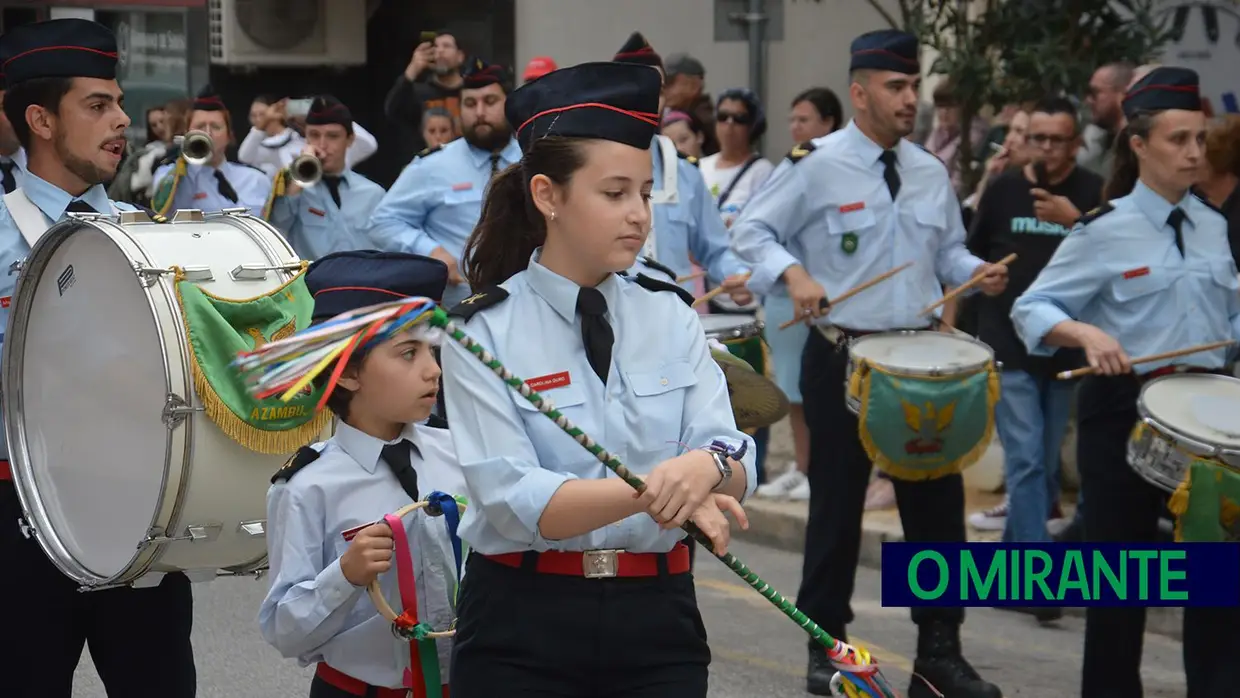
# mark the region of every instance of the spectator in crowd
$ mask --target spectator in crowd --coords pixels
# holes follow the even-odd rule
[[[669,110],[663,115],[661,133],[671,139],[679,152],[686,157],[691,157],[700,160],[703,156],[703,145],[706,137],[701,124],[691,114],[676,110]]]
[[[1106,178],[1110,175],[1112,146],[1115,136],[1125,124],[1121,104],[1128,86],[1134,80],[1136,67],[1130,63],[1118,62],[1099,67],[1091,77],[1085,102],[1090,112],[1093,127],[1085,130],[1083,146],[1078,154],[1078,164]]]
[[[826,135],[836,130],[843,122],[843,112],[840,100],[831,90],[823,87],[814,87],[801,92],[792,101],[789,117],[789,127],[794,143],[802,143]]]
[[[158,130],[158,137],[149,137],[146,143],[129,154],[119,169],[108,188],[109,197],[114,200],[148,207],[154,194],[154,171],[170,158],[175,158],[179,151],[174,139],[184,135],[188,128],[189,115],[193,104],[190,99],[178,99],[157,107],[163,117]],[[153,130],[149,125],[148,130]]]
[[[962,116],[959,99],[955,93],[955,85],[949,80],[942,80],[933,91],[933,98],[935,110],[935,124],[925,141],[925,147],[947,166],[953,186],[959,198],[964,199],[968,192],[962,192],[964,167],[968,167],[969,163],[961,163],[958,156],[963,137],[961,120]],[[984,119],[974,118],[970,127],[970,151],[975,159],[979,156],[978,150],[984,142],[989,125]]]
[[[279,101],[275,96],[268,94],[257,95],[252,101],[249,110],[248,119],[252,128],[263,128],[268,111],[268,109]]]
[[[449,143],[460,135],[457,126],[457,120],[445,108],[436,107],[426,110],[422,120],[422,137],[428,148],[434,148]]]
[[[706,71],[702,63],[695,58],[685,53],[670,54],[664,63],[666,83],[664,88],[665,108],[689,113],[698,119],[705,137],[702,150],[704,155],[710,155],[718,152],[719,148],[714,129],[714,104],[710,96],[704,91]]]
[[[396,79],[385,98],[384,113],[389,122],[398,128],[400,140],[397,145],[402,160],[412,159],[413,155],[430,145],[423,140],[421,128],[424,113],[429,109],[440,108],[449,112],[459,127],[461,92],[463,85],[462,68],[466,57],[453,34],[441,33],[431,41],[424,41],[416,47],[406,68]]]
[[[1229,239],[1234,260],[1240,260],[1240,190],[1237,186],[1240,182],[1240,115],[1227,115],[1212,125],[1207,134],[1205,160],[1197,186],[1198,194],[1207,200],[1227,217]]]
[[[545,56],[539,56],[531,59],[527,64],[522,75],[522,83],[531,81],[558,69],[556,62],[552,58]]]

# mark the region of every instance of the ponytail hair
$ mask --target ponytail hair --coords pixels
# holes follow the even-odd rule
[[[467,241],[463,255],[466,279],[474,290],[500,284],[526,268],[533,251],[545,243],[547,232],[546,219],[533,203],[529,185],[535,175],[542,174],[562,187],[568,184],[572,175],[586,163],[581,139],[551,136],[534,140],[519,162],[498,173],[489,184],[479,221]]]
[[[1131,137],[1135,136],[1142,139],[1148,139],[1154,119],[1159,112],[1137,112],[1117,134],[1113,147],[1113,160],[1111,172],[1105,184],[1103,195],[1104,200],[1111,200],[1128,195],[1133,191],[1140,173],[1139,163],[1130,143]]]

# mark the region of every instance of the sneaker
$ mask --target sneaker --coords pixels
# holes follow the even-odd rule
[[[864,505],[865,511],[874,511],[896,508],[896,501],[893,484],[889,478],[875,478],[868,486]]]
[[[1008,510],[1008,501],[1005,499],[1002,503],[987,510],[971,514],[968,518],[968,523],[974,528],[978,530],[991,531],[1002,531],[1005,527]]]
[[[808,499],[808,480],[806,476],[794,467],[788,470],[773,480],[757,488],[755,495],[764,498],[790,498],[791,494],[799,488],[803,488]]]
[[[1060,503],[1056,502],[1048,519],[1046,527],[1049,534],[1053,537],[1058,535],[1070,525],[1073,519],[1066,518],[1061,507]]]

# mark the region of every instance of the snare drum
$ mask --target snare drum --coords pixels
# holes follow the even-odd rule
[[[991,348],[970,336],[928,331],[896,331],[862,336],[851,343],[846,391],[846,407],[857,416],[860,440],[875,466],[892,477],[905,480],[924,480],[957,473],[980,459],[993,434],[994,407],[999,397],[999,377]]]
[[[87,588],[155,584],[163,573],[182,570],[198,581],[220,573],[249,574],[266,565],[265,496],[270,477],[291,455],[255,453],[231,439],[207,417],[195,389],[186,326],[173,282],[173,264],[205,291],[227,299],[250,299],[283,286],[304,267],[283,237],[263,220],[235,211],[207,215],[183,209],[169,224],[152,223],[144,213],[75,216],[48,229],[21,264],[3,355],[3,404],[13,477],[27,521],[44,551],[63,573]]]
[[[1129,439],[1127,453],[1130,466],[1145,480],[1167,492],[1174,492],[1184,480],[1190,464],[1199,460],[1212,460],[1233,468],[1240,468],[1240,379],[1220,375],[1196,373],[1170,374],[1151,380],[1142,387],[1136,404],[1140,418]]]
[[[767,375],[768,362],[766,358],[766,348],[762,337],[764,324],[753,315],[741,314],[713,314],[700,316],[708,340],[713,339],[721,343],[735,356],[747,362],[760,375]]]

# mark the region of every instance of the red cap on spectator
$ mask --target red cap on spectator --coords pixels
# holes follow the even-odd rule
[[[545,56],[531,58],[524,71],[522,80],[526,81],[533,80],[553,71],[557,70],[557,65],[552,58]]]

